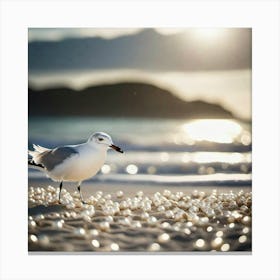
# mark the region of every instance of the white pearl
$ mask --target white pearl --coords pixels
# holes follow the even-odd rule
[[[116,243],[112,243],[110,246],[112,251],[118,251],[119,249],[119,245]]]
[[[162,228],[171,228],[171,225],[167,222],[163,222],[161,225]]]
[[[126,226],[130,225],[130,220],[128,218],[124,218],[122,219],[118,222],[122,225]]]
[[[153,216],[152,216],[148,218],[147,222],[151,225],[155,225],[157,221],[157,219]]]
[[[92,246],[95,248],[99,248],[100,246],[100,245],[99,241],[94,239],[94,240],[91,241]]]
[[[171,193],[171,191],[166,189],[166,190],[163,191],[163,195],[166,197],[170,197]]]
[[[132,221],[131,224],[132,227],[137,228],[141,228],[142,226],[141,222],[139,221]]]
[[[58,220],[60,221],[56,221],[54,224],[54,227],[58,228],[62,228],[64,223],[64,221],[62,220]]]
[[[169,210],[165,212],[165,216],[168,218],[174,218],[174,214],[173,211]]]
[[[74,231],[75,234],[78,235],[85,235],[86,232],[84,228],[76,228]]]
[[[231,246],[227,243],[223,244],[221,247],[221,251],[225,251],[223,252],[228,251],[229,251],[230,247]]]
[[[93,236],[98,236],[99,234],[98,230],[96,229],[91,229],[90,231],[89,229],[89,234]]]
[[[49,185],[47,188],[47,191],[52,192],[52,193],[55,192],[55,188]]]
[[[82,215],[82,217],[84,221],[89,223],[90,221],[91,223],[91,217],[87,215]]]
[[[197,248],[201,248],[204,247],[205,243],[206,242],[202,239],[198,239],[195,243],[195,245]]]
[[[107,216],[105,219],[106,221],[110,223],[114,221],[113,217],[111,216]]]
[[[126,209],[121,213],[125,216],[130,216],[132,212],[131,211],[130,209]]]
[[[161,243],[165,243],[169,241],[170,240],[170,236],[166,233],[164,233],[158,236],[158,241]]]
[[[29,225],[31,227],[36,227],[37,224],[36,223],[34,220],[29,220],[28,226]]]
[[[157,208],[157,211],[162,212],[166,211],[165,210],[165,207],[161,205]]]
[[[74,209],[75,208],[75,204],[74,203],[70,203],[66,205],[66,208],[69,209]]]
[[[99,226],[102,231],[108,231],[110,229],[110,225],[109,222],[104,221],[104,222],[99,223]]]
[[[96,195],[101,196],[103,195],[103,192],[102,191],[98,191],[97,190]]]
[[[35,243],[38,242],[38,239],[36,235],[32,234],[30,236],[30,240]]]
[[[118,198],[122,198],[124,194],[123,191],[122,192],[121,190],[117,192],[117,196]]]
[[[147,212],[143,212],[141,215],[141,219],[143,220],[147,220],[149,218],[149,214]]]
[[[120,206],[119,206],[121,210],[126,209],[128,207],[128,203],[125,201],[121,201]]]
[[[157,243],[152,243],[148,248],[149,251],[159,251],[160,249],[160,245]]]
[[[139,197],[143,197],[144,194],[143,191],[139,191],[135,194]]]

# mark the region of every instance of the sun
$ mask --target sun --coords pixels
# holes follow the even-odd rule
[[[210,119],[208,120],[195,120],[184,124],[182,129],[186,136],[195,141],[209,141],[219,143],[233,143],[240,134],[242,130],[241,126],[236,122],[231,120],[215,119]]]
[[[213,41],[217,39],[222,38],[225,34],[225,29],[223,28],[197,28],[193,30],[193,32],[194,36],[199,39],[209,41],[213,40]]]

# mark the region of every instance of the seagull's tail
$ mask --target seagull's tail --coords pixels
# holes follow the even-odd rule
[[[52,150],[38,145],[33,144],[33,146],[34,150],[32,151],[28,150],[28,154],[35,160],[36,163],[36,157],[42,153],[48,151]]]
[[[32,151],[28,150],[28,154],[33,158],[28,160],[28,166],[33,168],[41,170],[44,169],[44,166],[41,164],[37,162],[37,160],[41,153],[45,152],[50,150],[50,149],[37,145],[33,144],[34,151]]]
[[[32,157],[32,162],[36,163],[38,161],[36,160],[37,158],[40,154],[40,152],[35,150],[33,151],[28,150],[28,155]]]
[[[34,150],[41,153],[42,152],[48,151],[52,150],[38,145],[33,144],[33,146]]]

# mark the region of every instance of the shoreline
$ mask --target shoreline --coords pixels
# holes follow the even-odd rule
[[[130,182],[126,183],[126,184],[106,182],[89,180],[90,181],[84,181],[81,186],[81,190],[84,194],[89,196],[94,194],[99,191],[106,193],[116,192],[120,190],[124,191],[128,195],[132,195],[139,191],[144,191],[148,195],[168,189],[172,190],[173,192],[182,191],[186,193],[190,193],[196,189],[203,192],[210,193],[214,188],[220,192],[227,192],[231,190],[237,192],[243,190],[247,192],[252,191],[252,185],[222,185],[197,185],[193,186],[188,184],[189,185],[159,185],[143,184],[135,182],[134,183]],[[47,178],[33,178],[28,180],[28,188],[32,187],[39,187],[46,188],[50,185],[58,189],[59,182],[55,182],[50,179],[46,177]],[[69,182],[65,182],[63,188],[65,188],[68,192],[72,192],[76,191],[76,184]]]

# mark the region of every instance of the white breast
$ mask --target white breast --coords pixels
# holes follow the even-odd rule
[[[49,178],[50,176],[53,180],[60,181],[70,181],[77,182],[85,180],[90,178],[96,174],[100,170],[104,163],[106,159],[107,151],[106,149],[95,149],[86,145],[80,145],[78,149],[78,153],[66,160],[61,164],[54,168],[52,171],[48,172]]]

